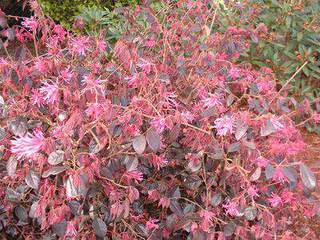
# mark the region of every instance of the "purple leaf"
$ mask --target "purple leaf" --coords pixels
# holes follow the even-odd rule
[[[100,218],[95,218],[92,223],[92,226],[95,232],[96,236],[101,237],[99,238],[104,238],[107,232],[107,226],[105,222]]]
[[[226,224],[223,228],[223,232],[226,237],[228,237],[232,236],[236,229],[236,225],[235,224],[231,222],[231,223]]]
[[[51,165],[56,165],[63,162],[64,160],[64,151],[60,150],[56,150],[56,151],[51,152],[48,157],[48,163]]]
[[[48,170],[44,172],[43,171],[42,177],[45,178],[46,178],[52,175],[57,175],[63,172],[69,168],[66,166],[55,166],[53,167]]]
[[[247,207],[244,211],[244,215],[247,220],[252,221],[254,220],[256,216],[258,211],[257,210],[255,207]]]
[[[250,181],[256,181],[260,178],[261,174],[261,167],[258,167],[251,176],[250,179]]]
[[[300,176],[304,185],[305,186],[310,190],[314,190],[316,187],[317,183],[316,178],[314,174],[306,165],[302,164],[300,166]]]
[[[297,182],[297,177],[298,175],[296,169],[292,167],[284,167],[283,166],[282,171],[286,177],[287,177],[290,182],[295,183]]]
[[[10,131],[11,132],[16,136],[23,137],[27,132],[28,128],[28,124],[26,119],[22,117],[17,117],[17,118],[9,122],[8,127]]]
[[[81,196],[85,196],[86,192],[87,194],[88,189],[86,186],[88,181],[87,176],[83,175],[80,175],[80,184],[75,185],[73,176],[69,176],[65,184],[66,192],[67,196],[71,198]]]
[[[7,162],[6,168],[7,170],[8,175],[11,177],[15,175],[18,162],[16,157],[12,155],[11,155]]]
[[[212,197],[211,201],[211,205],[214,207],[217,207],[222,201],[222,196],[220,192],[218,192]]]
[[[267,179],[269,179],[273,178],[275,171],[274,167],[272,165],[268,164],[266,167],[265,171],[265,175]]]
[[[132,144],[133,148],[136,152],[136,153],[141,154],[145,151],[146,145],[146,138],[142,135],[138,135],[140,136],[135,137]]]
[[[235,137],[238,142],[244,135],[245,135],[247,130],[248,130],[248,125],[246,123],[240,122],[239,123],[236,128]]]
[[[260,133],[261,136],[263,137],[268,136],[275,132],[276,130],[272,124],[270,120],[268,120],[266,125],[261,126]]]
[[[34,171],[30,170],[25,179],[26,184],[31,188],[32,188],[36,190],[38,189],[40,181],[40,178],[39,177]]]
[[[146,140],[148,144],[152,151],[156,152],[160,149],[161,143],[160,136],[152,127],[146,134]]]

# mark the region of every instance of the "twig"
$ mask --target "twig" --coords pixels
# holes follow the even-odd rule
[[[309,61],[306,61],[287,81],[286,82],[277,93],[272,99],[269,103],[269,105],[276,99],[285,88],[295,77],[303,68],[308,62]]]
[[[110,182],[116,186],[120,187],[121,188],[127,189],[128,187],[129,186],[125,186],[117,183],[113,180],[106,177],[101,176],[100,178],[104,179]]]

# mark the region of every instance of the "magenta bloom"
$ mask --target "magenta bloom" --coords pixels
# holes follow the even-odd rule
[[[226,116],[224,116],[224,117],[216,119],[214,122],[215,123],[214,128],[218,129],[217,130],[217,134],[220,136],[224,136],[229,132],[231,135],[233,132],[233,121],[232,117]]]
[[[227,214],[231,215],[232,216],[237,216],[239,213],[238,208],[238,204],[234,202],[228,201],[227,203],[222,206],[225,208]]]
[[[28,133],[24,136],[20,138],[17,138],[11,141],[12,146],[11,148],[11,152],[16,154],[17,155],[19,159],[23,157],[30,157],[40,151],[42,147],[44,142],[44,137],[41,131],[36,131],[32,134]]]
[[[88,48],[87,44],[89,43],[89,38],[85,37],[77,37],[79,38],[75,38],[72,42],[72,46],[74,51],[75,52],[79,55],[86,56],[86,52],[85,54],[87,48]]]
[[[31,31],[35,31],[36,30],[38,26],[37,19],[33,16],[30,18],[26,18],[22,23],[23,26],[31,30]]]
[[[281,197],[276,194],[272,193],[271,196],[272,197],[267,200],[270,202],[270,203],[272,207],[276,207],[280,205],[282,205],[283,202],[282,201]]]
[[[44,101],[48,103],[49,104],[53,104],[59,100],[59,90],[58,85],[54,83],[50,84],[49,83],[45,83],[40,89],[41,94],[43,94]]]

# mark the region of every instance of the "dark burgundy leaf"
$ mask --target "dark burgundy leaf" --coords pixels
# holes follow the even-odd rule
[[[275,170],[273,166],[269,164],[266,166],[265,173],[265,175],[267,179],[269,179],[273,178],[274,174],[275,174]]]
[[[293,167],[284,167],[283,166],[282,171],[286,177],[287,177],[290,182],[295,183],[297,182],[298,174],[295,168]]]
[[[200,170],[202,165],[202,162],[200,161],[197,162],[193,161],[189,161],[187,167],[188,170],[192,172],[196,172]]]
[[[77,197],[80,196],[85,196],[88,190],[87,186],[86,186],[88,181],[87,177],[84,175],[80,175],[80,183],[76,185],[74,182],[74,178],[73,176],[69,176],[65,184],[66,192],[67,196],[71,198]]]
[[[138,159],[137,157],[127,156],[126,156],[124,160],[124,161],[126,168],[126,169],[128,172],[137,170],[138,164],[139,164]]]
[[[27,57],[27,51],[25,47],[18,47],[18,48],[15,53],[15,59],[20,62],[21,62],[27,59],[28,55]]]
[[[161,143],[161,139],[159,134],[152,128],[148,130],[146,134],[146,139],[148,144],[152,151],[156,152],[160,149]]]
[[[261,167],[257,167],[257,168],[254,172],[250,177],[250,181],[256,181],[260,178],[262,170],[261,171]]]
[[[141,154],[145,151],[146,145],[146,140],[145,136],[141,135],[140,135],[136,137],[135,137],[132,144],[133,148],[136,152],[136,153]]]
[[[236,127],[235,137],[238,142],[244,135],[245,135],[247,130],[248,130],[248,126],[247,124],[243,122],[239,122]]]
[[[7,20],[5,16],[4,15],[0,15],[0,27],[3,28],[7,27]]]
[[[316,187],[317,183],[316,178],[314,174],[309,168],[309,167],[304,164],[300,164],[300,176],[303,184],[310,190],[314,190]]]
[[[31,188],[35,189],[36,190],[38,189],[40,181],[40,178],[39,177],[34,171],[30,170],[27,175],[25,179],[26,184]]]
[[[15,175],[18,162],[16,157],[12,155],[11,155],[7,162],[6,168],[7,170],[8,175],[12,177],[13,176]]]
[[[6,191],[6,199],[10,200],[8,201],[19,202],[22,198],[22,194],[18,192],[11,188],[7,188]]]
[[[176,214],[180,217],[183,217],[183,211],[178,201],[176,200],[172,200],[170,201],[170,205],[169,207],[172,212]]]
[[[52,165],[56,165],[63,162],[64,160],[64,151],[60,150],[56,150],[56,151],[51,152],[48,157],[48,163]]]
[[[5,102],[2,96],[0,94],[0,106],[6,105],[5,104]]]
[[[46,178],[52,175],[57,175],[63,172],[69,168],[66,166],[55,166],[51,168],[44,172],[43,171],[42,177],[45,178]]]
[[[36,218],[36,211],[38,207],[39,202],[38,201],[34,201],[36,202],[33,202],[30,208],[29,215],[30,218]]]
[[[67,224],[66,220],[62,220],[61,222],[54,224],[53,223],[52,229],[53,233],[57,235],[58,237],[62,238],[64,236],[67,229]]]
[[[176,140],[178,137],[181,130],[181,126],[180,124],[176,124],[172,129],[170,132],[169,141],[169,142],[173,142],[176,141]]]
[[[28,222],[28,214],[26,209],[20,205],[18,205],[15,209],[15,214],[19,220],[20,221],[25,223]]]
[[[19,77],[16,71],[14,70],[12,70],[11,73],[11,79],[15,85],[18,85],[19,81]]]
[[[252,221],[254,220],[256,216],[258,211],[257,210],[255,207],[249,207],[244,210],[244,215],[247,220]]]
[[[76,216],[77,214],[78,216],[80,212],[79,211],[81,207],[81,206],[80,202],[75,200],[70,201],[68,203],[68,207],[69,205],[72,214]]]
[[[105,222],[100,218],[95,218],[92,223],[92,226],[95,232],[96,236],[101,237],[99,238],[104,238],[107,232],[107,226]]]
[[[211,200],[211,204],[213,207],[217,207],[222,201],[222,196],[220,192],[218,192],[215,194],[214,195]]]
[[[260,131],[260,135],[263,137],[268,136],[275,132],[276,131],[270,120],[268,120],[266,125],[261,126]]]
[[[236,224],[231,222],[231,223],[226,224],[223,228],[224,235],[227,237],[229,237],[233,235],[236,229]]]
[[[23,137],[27,132],[28,128],[28,124],[26,119],[22,117],[17,117],[17,118],[9,122],[8,125],[9,130],[16,136]]]
[[[236,142],[238,143],[233,143],[229,145],[228,150],[227,148],[228,153],[231,153],[236,152],[240,150],[240,143]]]

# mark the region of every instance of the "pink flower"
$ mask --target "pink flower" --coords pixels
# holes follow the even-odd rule
[[[168,208],[170,205],[170,199],[166,198],[167,197],[163,197],[161,198],[160,199],[158,205],[159,206],[161,206],[163,208]]]
[[[156,43],[154,39],[155,38],[150,38],[145,41],[145,46],[150,48],[154,47]]]
[[[260,167],[266,167],[269,162],[269,160],[268,159],[261,156],[257,158],[256,161],[257,165]]]
[[[212,220],[214,216],[214,213],[210,211],[206,210],[201,210],[199,213],[200,217],[204,218],[203,219],[202,222],[202,226],[201,226],[203,231],[208,232],[209,232],[209,229],[212,224]]]
[[[73,51],[77,53],[78,55],[82,56],[86,56],[86,54],[85,53],[87,48],[88,48],[87,44],[89,43],[89,38],[87,37],[80,37],[73,39],[73,40],[71,44],[72,44]]]
[[[137,66],[143,70],[146,74],[149,74],[151,70],[152,64],[148,61],[144,59],[141,58],[138,63]]]
[[[219,105],[221,105],[220,96],[219,96],[215,94],[216,95],[211,96],[206,98],[202,101],[204,105],[204,107],[211,107]]]
[[[35,31],[36,30],[38,26],[37,19],[33,16],[30,18],[26,18],[22,23],[23,26],[31,30],[31,31]]]
[[[234,67],[232,67],[229,71],[229,76],[234,80],[235,80],[240,77],[240,73],[238,68]]]
[[[105,41],[104,41],[100,39],[98,40],[97,41],[97,46],[98,50],[102,53],[106,50],[107,45],[106,45]]]
[[[11,152],[17,154],[17,155],[19,159],[23,157],[30,157],[40,151],[44,143],[44,137],[41,131],[34,131],[34,134],[28,133],[24,136],[20,138],[17,138],[11,141],[12,146],[11,148]]]
[[[42,60],[44,59],[39,59],[35,62],[35,66],[34,64],[35,68],[41,73],[44,74],[48,72],[48,69],[46,65],[45,61]]]
[[[41,94],[38,90],[39,89],[32,89],[31,98],[33,104],[39,106],[37,107],[41,107],[44,104],[43,97]]]
[[[282,204],[282,200],[281,197],[276,194],[272,193],[271,198],[268,199],[268,200],[270,203],[272,207],[276,207]]]
[[[64,37],[66,34],[67,33],[64,28],[60,25],[55,25],[54,28],[54,33],[58,35],[61,40],[65,38]]]
[[[89,116],[93,117],[95,119],[99,118],[103,113],[104,111],[103,105],[99,103],[94,103],[90,105],[85,111],[85,113]]]
[[[250,186],[247,191],[248,195],[253,198],[256,197],[260,196],[259,195],[258,192],[258,188],[257,190],[256,186]]]
[[[59,100],[59,89],[57,84],[55,83],[51,83],[50,85],[47,81],[40,89],[40,93],[42,93],[44,97],[43,96],[44,101],[48,103],[49,104],[53,104]]]
[[[188,123],[192,122],[195,118],[193,114],[192,113],[188,111],[185,111],[181,113],[181,117],[184,122]]]
[[[61,78],[68,83],[69,83],[73,76],[73,73],[70,71],[70,67],[67,68],[61,71]]]
[[[153,166],[158,170],[161,170],[159,169],[164,166],[169,162],[163,157],[165,156],[160,155],[162,156],[158,156],[156,155],[154,153],[149,161],[149,164]]]
[[[150,218],[149,221],[146,222],[146,228],[147,232],[149,232],[153,230],[154,229],[158,229],[159,227],[159,225],[155,223],[159,222],[157,221],[159,220]]]
[[[281,194],[281,199],[283,199],[283,202],[286,203],[291,203],[295,200],[294,193],[291,192],[287,189],[285,189]]]
[[[124,177],[128,179],[128,181],[132,180],[133,179],[138,181],[142,181],[143,179],[143,175],[140,171],[134,170],[132,171],[128,171],[124,173]]]
[[[99,90],[102,91],[103,89],[104,88],[100,85],[101,81],[102,80],[96,79],[91,75],[86,75],[81,82],[82,84],[86,85],[83,91],[84,91],[88,90],[92,92],[92,91],[96,90],[95,91]]]
[[[279,181],[283,183],[286,181],[289,181],[285,176],[283,172],[281,167],[278,167],[275,171],[274,175],[273,176],[273,180]]]
[[[71,237],[75,237],[77,235],[77,231],[73,222],[72,221],[68,221],[67,223],[67,227],[66,231],[65,236]]]
[[[160,118],[155,118],[155,119],[151,121],[151,125],[155,128],[158,133],[162,133],[165,128],[166,128],[166,125],[165,118],[159,117]]]
[[[226,209],[226,213],[232,216],[237,216],[239,213],[238,208],[237,210],[238,204],[234,202],[228,201],[227,203],[222,206]]]
[[[228,131],[231,135],[233,132],[233,121],[232,117],[226,116],[224,116],[224,117],[216,119],[214,122],[215,124],[214,128],[218,129],[217,130],[217,134],[220,136],[224,136],[227,135]]]

